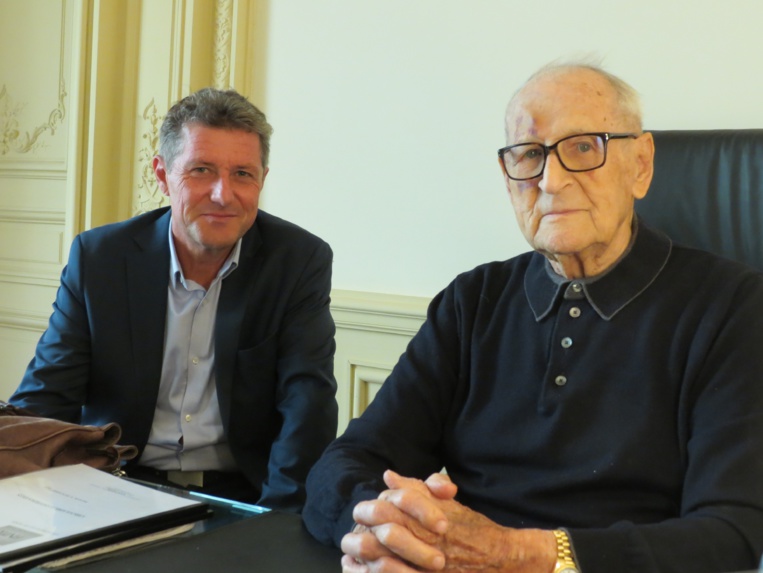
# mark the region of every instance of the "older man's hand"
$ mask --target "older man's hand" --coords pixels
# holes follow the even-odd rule
[[[520,530],[503,527],[455,501],[456,486],[443,474],[435,474],[425,481],[403,477],[388,470],[383,477],[389,489],[381,493],[378,499],[358,504],[353,514],[358,525],[355,531],[343,538],[342,548],[345,553],[342,563],[344,573],[410,573],[416,571],[484,572],[489,573],[509,572],[516,573],[550,573],[553,569],[556,553],[556,541],[551,531],[535,530]]]
[[[381,493],[378,499],[359,503],[354,509],[353,515],[357,524],[352,533],[345,536],[342,541],[342,549],[346,554],[342,561],[344,573],[398,572],[405,573],[414,571],[429,570],[436,571],[445,567],[445,556],[436,546],[438,536],[443,534],[447,527],[447,516],[435,503],[437,494],[446,499],[454,497],[457,488],[448,480],[443,481],[433,476],[426,481],[404,478],[388,470],[384,476],[385,482],[391,489]]]

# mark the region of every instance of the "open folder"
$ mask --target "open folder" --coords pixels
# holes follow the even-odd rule
[[[0,573],[23,571],[41,563],[174,527],[207,517],[211,511],[207,503],[180,497],[134,483],[84,465],[73,465],[47,469],[0,480]]]

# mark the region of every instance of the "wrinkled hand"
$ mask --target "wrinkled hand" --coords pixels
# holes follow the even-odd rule
[[[445,555],[434,547],[438,536],[444,533],[447,527],[447,516],[434,502],[436,495],[446,499],[454,497],[457,489],[446,477],[443,481],[436,473],[426,481],[404,478],[388,470],[384,475],[385,482],[391,489],[381,493],[378,499],[359,503],[354,509],[353,516],[357,524],[353,532],[343,538],[341,546],[346,555],[342,561],[344,573],[398,572],[403,573],[426,570],[440,571],[445,565]]]
[[[556,545],[552,532],[537,530],[519,530],[502,527],[484,516],[455,501],[456,486],[443,474],[434,474],[424,482],[387,471],[383,477],[389,489],[382,492],[377,500],[359,503],[353,514],[359,526],[342,540],[342,548],[346,555],[342,561],[344,573],[373,573],[380,572],[403,573],[446,570],[453,573],[480,571],[487,573],[512,572],[517,573],[551,573],[555,559]]]

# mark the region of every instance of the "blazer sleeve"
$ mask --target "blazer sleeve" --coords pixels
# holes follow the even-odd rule
[[[282,418],[282,423],[271,449],[268,464],[268,474],[262,489],[261,505],[292,511],[300,511],[305,501],[305,481],[308,472],[330,442],[336,437],[337,423],[336,383],[333,372],[334,341],[335,327],[330,311],[332,252],[328,244],[321,241],[307,261],[290,296],[278,335],[277,381],[275,406]]]
[[[19,387],[9,400],[12,404],[27,408],[43,416],[55,418],[76,423],[80,422],[81,408],[86,399],[91,363],[91,341],[83,281],[83,270],[84,264],[81,237],[76,237],[72,245],[68,262],[62,272],[60,283],[47,329],[39,340],[34,357],[27,368]]]

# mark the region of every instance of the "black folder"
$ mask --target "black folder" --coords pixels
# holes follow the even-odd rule
[[[130,482],[84,465],[72,465],[49,468],[11,477],[0,479],[0,573],[15,573],[27,570],[36,565],[168,530],[211,516],[210,502],[194,499],[181,499],[171,494]]]
[[[208,503],[198,503],[193,505],[179,508],[142,518],[124,522],[101,528],[4,553],[0,552],[0,573],[19,573],[43,563],[110,545],[172,528],[206,518],[212,515]]]

